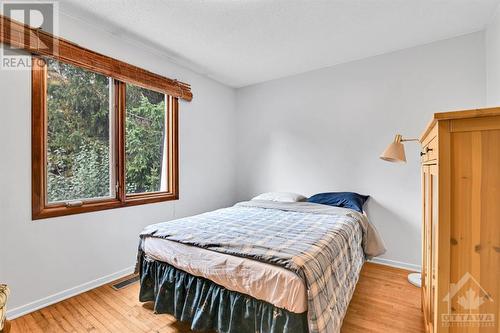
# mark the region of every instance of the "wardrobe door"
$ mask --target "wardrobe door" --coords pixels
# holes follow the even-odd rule
[[[429,310],[431,314],[430,322],[433,328],[438,320],[437,319],[437,292],[436,288],[437,282],[438,260],[437,256],[438,252],[438,229],[439,205],[438,174],[438,168],[436,164],[429,165],[429,205],[430,203],[429,212],[429,231],[431,235],[430,242],[431,242],[430,247],[431,250],[429,268],[428,266],[430,276],[429,281]]]
[[[423,203],[423,253],[422,276],[422,303],[427,331],[432,331],[432,318],[433,316],[431,308],[432,290],[432,276],[433,256],[432,213],[432,177],[429,165],[425,165],[422,167]]]
[[[470,319],[467,330],[457,325],[450,326],[450,332],[465,332],[496,333],[500,332],[499,318],[500,314],[500,131],[500,118],[474,118],[454,121],[451,136],[451,159],[453,167],[451,171],[452,198],[451,215],[450,283],[455,283],[461,287],[450,296],[449,311],[455,315],[468,315]]]

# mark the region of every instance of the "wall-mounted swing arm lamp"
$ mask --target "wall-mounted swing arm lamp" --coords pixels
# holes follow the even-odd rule
[[[396,134],[393,142],[389,144],[382,154],[380,156],[381,159],[389,162],[393,162],[406,163],[405,149],[404,148],[403,142],[416,141],[418,142],[420,140],[413,138],[403,138],[403,136],[399,134]],[[421,287],[421,273],[410,273],[408,276],[408,281],[412,284],[418,287]],[[424,154],[422,151],[420,155]]]
[[[396,162],[405,163],[406,161],[405,149],[403,143],[403,142],[416,141],[418,142],[419,140],[415,138],[405,138],[400,134],[396,134],[393,142],[387,146],[387,147],[384,151],[380,156],[381,159],[390,162]]]

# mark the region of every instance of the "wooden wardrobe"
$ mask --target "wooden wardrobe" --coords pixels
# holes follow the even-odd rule
[[[422,146],[421,158],[422,170],[423,216],[422,307],[426,324],[426,332],[491,332],[500,333],[500,131],[500,108],[491,108],[454,112],[436,113],[420,139]]]

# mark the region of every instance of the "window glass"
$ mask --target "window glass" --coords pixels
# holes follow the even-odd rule
[[[166,99],[164,94],[130,84],[126,84],[125,152],[125,172],[126,194],[133,194],[166,191],[168,187],[167,156],[166,110]]]
[[[111,81],[108,77],[67,64],[55,60],[47,59],[47,199],[48,203],[77,200],[94,199],[115,196],[111,153],[112,143],[111,137],[112,126],[110,107],[111,95]]]

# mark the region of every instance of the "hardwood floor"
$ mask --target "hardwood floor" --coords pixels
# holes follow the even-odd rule
[[[420,333],[425,332],[424,327],[423,313],[421,309],[421,289],[410,285],[407,279],[408,271],[371,263],[366,263],[361,271],[361,275],[347,313],[343,323],[342,333],[372,332],[377,333]]]
[[[188,325],[176,321],[171,315],[154,315],[149,304],[143,304],[137,301],[139,285],[136,283],[118,291],[111,288],[111,283],[13,320],[11,333],[28,332],[140,332],[184,333],[191,332]],[[342,333],[373,332],[388,333],[392,332],[419,333],[424,332],[422,313],[420,309],[420,289],[409,284],[406,279],[407,271],[370,263],[366,263],[363,268],[360,279],[343,324]]]

